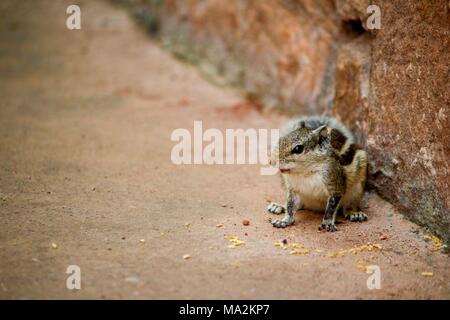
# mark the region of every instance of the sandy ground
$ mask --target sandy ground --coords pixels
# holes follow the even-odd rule
[[[0,5],[0,294],[0,298],[33,298],[230,299],[301,299],[330,298],[335,299],[450,298],[448,255],[432,251],[433,243],[423,239],[423,231],[400,216],[389,204],[370,193],[365,197],[365,210],[371,218],[365,223],[341,222],[336,233],[319,233],[320,213],[298,212],[295,226],[282,230],[274,229],[265,210],[269,200],[283,201],[284,197],[279,176],[261,176],[257,165],[176,166],[169,160],[173,144],[169,136],[175,128],[193,129],[193,120],[202,120],[204,128],[268,128],[278,124],[280,118],[243,108],[233,108],[242,99],[230,90],[216,87],[203,79],[194,68],[175,60],[144,35],[122,9],[101,1],[82,1],[82,31],[70,31],[65,28],[66,8],[70,1],[4,1]],[[70,264],[81,267],[82,290],[66,289],[66,269]],[[368,290],[366,283],[368,276],[363,270],[366,265],[378,265],[381,271],[381,290]],[[308,254],[291,255],[292,248],[275,247],[273,243],[285,239],[290,243],[299,243],[309,250]],[[369,243],[381,244],[382,248],[355,254],[343,251]],[[227,235],[234,235],[245,241],[245,245],[235,248],[228,247]],[[243,218],[250,221],[249,227],[242,224]],[[423,276],[421,272],[432,272],[434,276]],[[181,257],[187,253],[192,257],[186,260]]]

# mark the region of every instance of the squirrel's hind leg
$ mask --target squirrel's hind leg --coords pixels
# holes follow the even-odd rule
[[[367,157],[366,152],[362,150],[358,150],[355,157],[353,162],[351,163],[350,167],[354,168],[355,176],[355,181],[357,181],[349,192],[350,192],[351,196],[349,203],[345,209],[344,207],[344,214],[345,218],[351,221],[360,221],[360,222],[368,220],[368,217],[366,213],[360,211],[359,206],[364,194],[364,187],[366,182],[367,170]]]
[[[344,217],[348,220],[352,221],[353,222],[360,222],[368,220],[368,215],[360,210],[360,203],[363,196],[364,190],[365,189],[361,186],[360,188],[355,188],[353,191],[353,195],[350,203],[348,207],[344,208]]]
[[[351,221],[354,222],[358,222],[367,221],[368,219],[368,215],[365,213],[356,209],[346,209],[344,214],[346,219]]]
[[[353,222],[360,222],[368,220],[368,215],[360,210],[359,205],[361,196],[356,198],[354,198],[352,202],[348,208],[344,208],[344,218]]]

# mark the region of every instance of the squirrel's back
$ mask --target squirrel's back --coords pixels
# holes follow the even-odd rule
[[[350,130],[343,124],[338,120],[332,117],[321,115],[317,115],[313,116],[303,116],[292,120],[285,125],[281,130],[281,137],[301,127],[306,127],[312,129],[316,129],[324,125],[328,126],[327,127],[336,129],[348,139],[348,143],[352,144],[356,143],[356,139]]]

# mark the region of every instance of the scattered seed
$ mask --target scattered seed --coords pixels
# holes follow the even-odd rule
[[[284,244],[281,242],[276,242],[272,244],[277,247],[282,247]]]
[[[375,249],[382,250],[382,246],[379,244],[373,243],[375,244],[373,244],[369,242],[367,245],[357,246],[359,247],[354,247],[348,250],[349,253],[356,254],[363,252],[368,252],[375,250]]]
[[[358,260],[356,265],[358,269],[360,269],[362,271],[367,272],[367,267],[364,262],[365,261],[359,260]]]
[[[221,224],[217,224],[216,226],[217,228],[221,228],[225,225]]]
[[[245,245],[245,241],[244,241],[240,239],[236,236],[225,236],[224,238],[230,242],[231,244],[227,247],[231,248],[235,248],[238,247],[242,245]]]
[[[298,250],[293,250],[288,253],[292,255],[297,254],[308,254],[309,252],[309,250],[305,249],[296,249]]]
[[[336,257],[337,256],[337,252],[330,252],[330,254],[329,252],[327,256],[330,257]]]
[[[421,275],[424,276],[433,276],[434,275],[433,272],[422,272]]]
[[[141,244],[142,243],[145,243],[146,240],[144,239],[140,239]]]
[[[56,243],[52,243],[51,245],[53,249],[56,249],[58,247]]]
[[[429,249],[433,252],[436,252],[447,246],[445,245],[444,245],[442,240],[439,238],[433,235],[424,235],[423,239],[424,238],[426,240],[431,240],[434,244],[434,246]]]
[[[379,239],[381,240],[385,240],[389,238],[388,237],[387,235],[383,235],[382,236],[381,235]]]
[[[186,260],[191,258],[192,257],[188,254],[186,254],[181,257]]]

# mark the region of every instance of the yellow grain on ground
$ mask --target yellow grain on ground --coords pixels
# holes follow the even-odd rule
[[[240,239],[236,236],[232,236],[231,235],[223,237],[230,242],[230,245],[228,245],[228,248],[236,248],[242,245],[245,245],[245,241],[244,241]]]
[[[295,249],[297,250],[293,250],[288,253],[292,255],[297,255],[308,254],[309,252],[309,250],[305,249]]]

